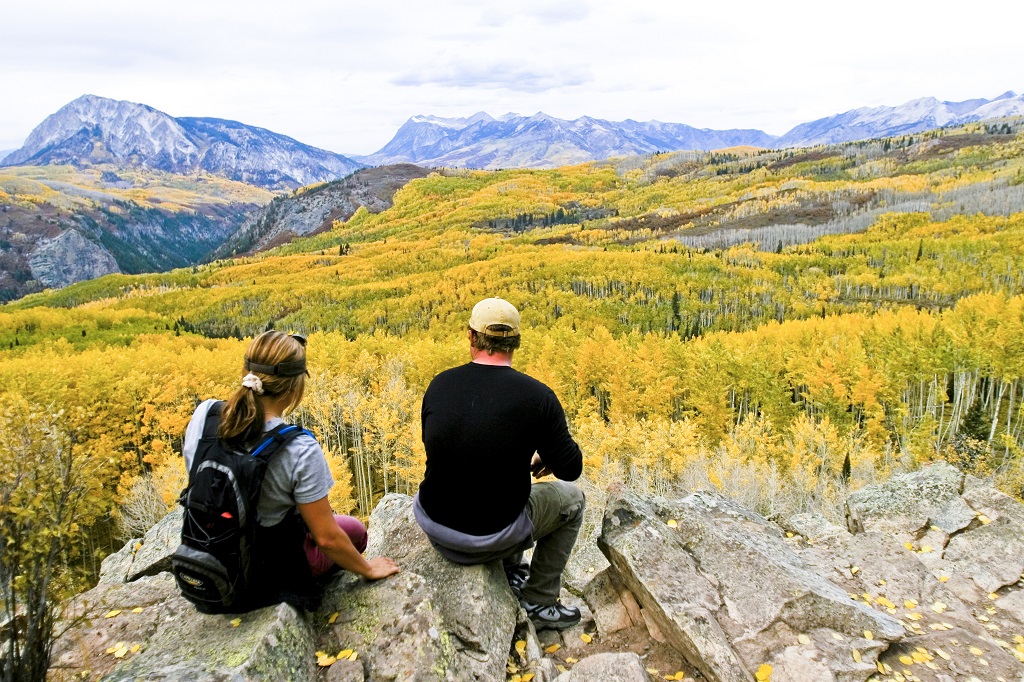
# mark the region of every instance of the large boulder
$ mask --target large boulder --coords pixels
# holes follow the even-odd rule
[[[847,502],[847,519],[851,531],[859,534],[875,532],[883,534],[903,544],[907,550],[917,554],[921,562],[936,576],[949,581],[949,588],[967,603],[977,603],[988,595],[1018,582],[1024,572],[1024,506],[980,479],[965,476],[949,464],[940,462],[911,473],[896,475],[883,484],[868,486],[851,494]]]
[[[1018,582],[1024,572],[1024,506],[1003,493],[989,487],[971,489],[963,494],[962,501],[971,511],[973,526],[966,532],[957,533],[949,537],[941,558],[949,564],[947,570],[970,578],[979,589],[987,594]]]
[[[664,637],[709,679],[718,681],[751,680],[759,667],[784,654],[789,646],[801,647],[826,668],[840,671],[845,680],[865,680],[875,669],[874,660],[889,642],[901,639],[904,629],[897,620],[849,597],[847,593],[809,567],[790,546],[779,527],[715,493],[696,493],[678,501],[647,501],[627,492],[608,502],[600,544],[619,576],[650,616]]]
[[[103,584],[75,599],[68,607],[65,630],[54,644],[50,677],[56,680],[82,679],[82,672],[89,671],[90,678],[113,681],[144,680],[191,681],[240,681],[315,680],[314,633],[303,617],[293,608],[284,604],[269,607],[238,616],[201,614],[180,596],[172,576],[163,573],[127,584]]]
[[[436,552],[416,523],[412,511],[412,500],[407,495],[387,495],[371,514],[367,556],[386,555],[396,560],[402,569],[398,575],[383,581],[369,583],[344,574],[329,586],[316,622],[329,624],[321,637],[321,649],[356,648],[365,662],[368,678],[376,681],[424,678],[447,680],[479,680],[502,679],[517,621],[518,605],[510,590],[499,561],[471,567],[452,563]]]
[[[867,486],[850,494],[847,500],[847,525],[851,533],[874,531],[893,534],[902,541],[918,538],[935,520],[948,518],[948,522],[956,525],[958,501],[964,485],[964,474],[946,462],[938,462],[915,472],[895,475],[884,483]],[[950,533],[959,528],[953,527],[946,531]]]
[[[183,508],[177,507],[150,529],[141,540],[131,540],[119,551],[109,556],[102,562],[99,580],[100,584],[131,582],[145,576],[151,576],[170,570],[170,558],[180,544],[183,519]]]
[[[368,556],[389,555],[398,561],[403,571],[387,579],[371,582],[342,571],[327,585],[321,611],[304,615],[284,604],[233,617],[202,615],[180,595],[167,569],[170,555],[179,543],[181,511],[170,514],[139,540],[133,540],[103,563],[101,583],[72,602],[54,649],[53,679],[80,679],[83,672],[109,680],[311,680],[316,677],[317,649],[334,657],[347,647],[356,655],[337,660],[324,675],[331,680],[403,680],[407,679],[478,680],[502,679],[520,610],[509,588],[499,562],[478,566],[463,567],[445,560],[430,545],[412,516],[410,497],[386,496],[371,517]]]

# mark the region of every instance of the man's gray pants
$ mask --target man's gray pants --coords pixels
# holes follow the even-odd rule
[[[527,602],[544,606],[553,604],[557,601],[561,587],[561,578],[582,524],[585,501],[582,491],[574,484],[561,481],[551,481],[532,484],[527,507],[527,511],[534,528],[532,536],[535,543],[528,579],[521,591],[522,599]],[[507,570],[522,562],[522,552],[515,552],[503,558],[503,564]]]

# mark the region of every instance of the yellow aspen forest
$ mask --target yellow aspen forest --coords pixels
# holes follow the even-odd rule
[[[151,515],[174,506],[185,479],[180,450],[184,428],[199,401],[228,395],[239,379],[247,340],[268,327],[308,334],[309,380],[303,407],[293,416],[322,442],[337,483],[330,499],[336,511],[366,516],[384,493],[414,491],[425,466],[419,427],[420,397],[433,375],[468,360],[465,331],[471,305],[485,296],[503,296],[521,309],[524,329],[514,366],[555,389],[584,453],[586,488],[596,500],[613,483],[660,495],[713,486],[767,515],[815,510],[835,518],[844,492],[931,460],[946,459],[1020,497],[1024,476],[1024,122],[1011,120],[838,146],[776,151],[677,152],[548,170],[472,171],[441,169],[400,189],[391,208],[375,215],[361,208],[349,221],[269,251],[160,274],[115,275],[29,296],[0,307],[0,391],[8,428],[44,430],[90,461],[73,541],[84,581],[100,557]],[[0,439],[0,469],[13,472],[29,447],[12,434]]]

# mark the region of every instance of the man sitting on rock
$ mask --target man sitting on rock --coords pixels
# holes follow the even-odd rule
[[[582,453],[569,433],[563,408],[550,387],[511,368],[513,354],[520,344],[520,315],[514,306],[499,298],[487,298],[474,307],[469,321],[470,363],[444,371],[433,379],[422,400],[422,437],[426,452],[426,472],[414,504],[416,519],[437,550],[448,559],[461,564],[480,564],[501,558],[510,584],[537,629],[565,629],[580,622],[580,610],[560,604],[561,576],[583,520],[584,496],[577,486],[562,481],[576,480],[582,472]],[[531,564],[522,564],[522,552],[537,543]],[[537,479],[552,473],[561,480],[531,484],[530,471]]]

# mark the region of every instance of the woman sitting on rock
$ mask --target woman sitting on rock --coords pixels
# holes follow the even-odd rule
[[[357,518],[333,514],[327,495],[334,483],[324,453],[311,433],[292,427],[279,428],[283,423],[282,416],[300,406],[307,378],[304,337],[270,330],[254,339],[246,352],[244,373],[240,386],[226,402],[207,400],[198,406],[186,430],[182,449],[192,488],[197,476],[192,464],[198,450],[204,453],[199,462],[206,461],[211,450],[257,454],[256,448],[273,440],[267,437],[290,431],[269,459],[258,498],[255,533],[250,553],[251,567],[245,602],[250,607],[283,601],[307,608],[314,607],[319,599],[319,579],[340,567],[373,580],[383,578],[400,570],[390,558],[378,557],[368,561],[361,555],[367,546],[367,529]],[[186,532],[189,527],[189,504],[186,500]]]

